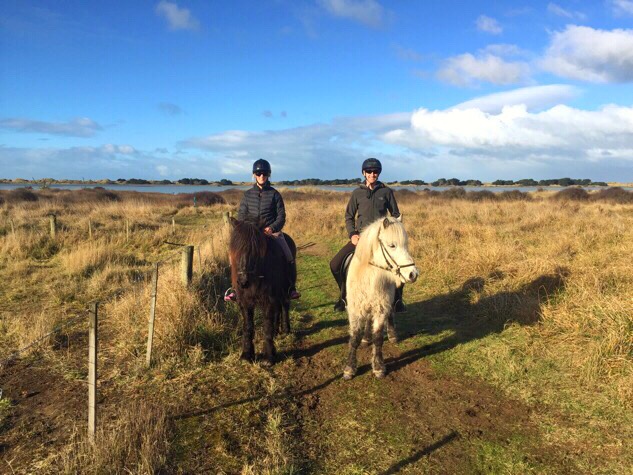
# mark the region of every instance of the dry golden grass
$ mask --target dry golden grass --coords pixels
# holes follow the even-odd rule
[[[418,284],[406,288],[409,302],[458,291],[468,279],[482,278],[486,286],[469,295],[481,318],[495,319],[514,328],[502,343],[473,349],[478,363],[470,362],[471,372],[499,385],[510,393],[531,399],[540,381],[551,385],[548,402],[555,400],[563,389],[590,399],[594,393],[629,405],[633,398],[633,280],[630,261],[633,251],[633,205],[592,202],[553,201],[545,193],[536,193],[531,201],[482,201],[448,200],[406,192],[400,201],[411,249],[423,276]],[[236,209],[240,192],[225,194],[227,203],[195,208],[163,200],[151,201],[136,197],[125,201],[69,204],[50,201],[0,205],[0,278],[6,283],[0,290],[0,359],[86,308],[87,302],[99,298],[103,303],[104,379],[131,378],[124,368],[139,367],[145,353],[152,264],[173,254],[173,259],[160,266],[154,350],[157,374],[167,374],[178,363],[200,368],[213,354],[234,354],[236,316],[217,307],[221,292],[228,283],[226,277],[226,230],[221,223],[222,212]],[[106,442],[97,451],[77,440],[67,447],[62,466],[68,472],[122,470],[150,473],[163,466],[167,452],[164,413],[134,405],[128,412],[119,414],[101,435]],[[343,216],[348,193],[283,190],[288,216],[286,230],[299,245],[313,240],[333,254],[346,238]],[[293,461],[284,444],[287,436],[282,413],[276,408],[266,415],[267,452],[262,467],[244,465],[243,473],[275,473],[292,468]],[[189,289],[180,284],[179,248],[165,243],[203,243],[194,255],[195,282]],[[552,361],[555,369],[522,382],[522,362],[512,357],[517,351],[531,359]],[[48,216],[51,212],[58,214],[59,232],[54,242],[48,235]],[[559,286],[530,287],[551,276],[561,279]],[[124,425],[129,436],[116,436]],[[88,238],[88,222],[93,228],[93,239]],[[128,240],[126,233],[126,219],[132,229]],[[549,297],[534,304],[540,293]],[[323,270],[323,278],[330,279],[329,270]]]

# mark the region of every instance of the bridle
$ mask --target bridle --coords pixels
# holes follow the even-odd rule
[[[380,236],[378,236],[381,251],[384,259],[387,265],[387,267],[377,264],[372,260],[368,263],[373,266],[387,271],[392,272],[397,276],[404,277],[401,272],[401,269],[409,267],[415,266],[415,263],[413,262],[403,265],[399,265],[393,257],[389,253],[383,242],[380,238]]]

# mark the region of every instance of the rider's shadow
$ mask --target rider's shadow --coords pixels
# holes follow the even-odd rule
[[[448,350],[467,342],[483,338],[493,333],[501,333],[508,324],[535,325],[541,318],[541,307],[550,298],[562,290],[568,273],[565,269],[560,269],[555,273],[541,276],[513,291],[501,292],[490,295],[483,294],[487,282],[503,276],[499,274],[490,275],[487,279],[478,277],[467,280],[458,290],[423,301],[407,305],[407,314],[396,314],[396,327],[402,342],[420,334],[432,336],[447,334],[443,339],[403,352],[397,357],[386,359],[390,372],[396,371],[424,357]]]

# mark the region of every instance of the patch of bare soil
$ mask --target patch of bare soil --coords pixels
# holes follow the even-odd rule
[[[306,461],[304,468],[306,473],[325,473],[334,469],[347,473],[474,473],[478,447],[483,443],[491,443],[503,447],[520,442],[527,466],[535,467],[544,466],[557,473],[578,473],[573,464],[562,452],[540,447],[538,433],[531,420],[532,409],[521,402],[511,400],[483,383],[469,379],[459,379],[436,373],[424,358],[412,359],[393,345],[386,342],[384,348],[388,371],[385,380],[375,380],[370,367],[371,351],[368,347],[358,351],[359,373],[352,381],[343,381],[341,377],[344,360],[335,353],[343,354],[347,346],[347,339],[342,327],[341,336],[312,346],[305,339],[296,354],[295,391],[300,409],[300,436]],[[345,347],[336,352],[322,350],[337,346]]]
[[[0,429],[0,473],[31,473],[43,470],[43,466],[33,466],[34,461],[42,461],[55,452],[54,447],[65,445],[75,429],[76,421],[87,417],[87,386],[79,381],[65,379],[54,371],[42,361],[32,362],[21,361],[0,371],[0,386],[3,390],[3,399],[8,398],[11,402],[8,416]]]

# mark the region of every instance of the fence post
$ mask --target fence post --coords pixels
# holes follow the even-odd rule
[[[200,246],[201,245],[197,246],[197,251],[199,262],[199,272],[202,273],[202,268],[201,251]]]
[[[126,219],[125,223],[126,229],[126,241],[129,241],[130,231],[130,226],[129,219]]]
[[[183,284],[187,286],[191,283],[193,272],[192,273],[193,260],[193,256],[194,246],[184,246],[182,251],[181,266],[181,276]]]
[[[171,220],[172,226],[172,233],[175,233],[175,218],[172,217],[172,222]]]
[[[49,215],[50,225],[50,233],[51,239],[55,239],[56,237],[56,216],[55,214],[51,214]]]
[[[227,211],[228,212],[223,212],[223,218],[224,224],[229,224],[230,213]]]
[[[90,218],[88,221],[88,226],[89,238],[92,239],[92,224]]]
[[[160,264],[156,263],[155,268],[152,275],[152,286],[150,306],[149,324],[146,359],[146,366],[149,368],[151,365],[152,350],[153,342],[154,330],[155,314],[157,295],[158,273]]]
[[[97,378],[97,363],[98,341],[98,301],[91,305],[90,313],[89,330],[89,365],[88,382],[89,392],[88,415],[88,433],[90,441],[94,443],[96,428],[96,420],[97,416],[96,412]]]
[[[10,222],[12,234],[15,235],[15,229],[14,220],[12,219],[11,218]]]

